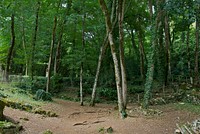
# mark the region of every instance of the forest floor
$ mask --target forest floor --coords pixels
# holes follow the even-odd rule
[[[159,106],[150,107],[153,109],[157,109],[163,112],[152,116],[145,116],[138,113],[139,106],[136,105],[128,106],[127,111],[130,116],[125,119],[120,119],[118,115],[118,111],[116,109],[116,105],[110,104],[98,104],[94,107],[90,107],[86,104],[85,106],[80,106],[79,103],[58,99],[54,99],[54,102],[49,102],[42,106],[42,109],[49,110],[58,114],[58,117],[45,117],[41,115],[18,110],[7,107],[5,108],[4,113],[7,116],[22,124],[23,128],[22,134],[42,134],[49,129],[54,134],[100,134],[107,133],[106,130],[107,128],[112,127],[113,133],[120,134],[173,134],[176,128],[176,123],[180,124],[184,123],[189,122],[199,117],[199,115],[189,111],[185,110],[175,109],[174,104],[170,104]]]

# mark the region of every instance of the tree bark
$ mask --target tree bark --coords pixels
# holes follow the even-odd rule
[[[120,60],[121,73],[122,81],[122,86],[123,98],[124,108],[126,108],[127,104],[127,83],[126,70],[125,66],[124,51],[124,37],[123,26],[124,12],[125,0],[118,0],[118,9],[119,9],[118,13],[118,17],[119,31],[119,44]]]
[[[118,105],[119,111],[121,118],[125,118],[126,116],[125,108],[124,107],[122,91],[121,84],[121,80],[120,73],[119,64],[116,52],[116,50],[113,38],[112,27],[109,11],[108,13],[108,10],[104,0],[99,0],[100,6],[104,14],[106,23],[106,27],[108,35],[108,39],[110,44],[111,52],[114,64],[115,76],[117,90],[118,98]]]
[[[51,68],[52,64],[51,66],[53,57],[53,51],[55,42],[56,32],[57,22],[57,18],[55,15],[54,20],[54,22],[52,34],[52,38],[50,50],[49,60],[48,64],[47,73],[47,81],[46,88],[46,92],[49,92],[50,86],[50,82],[51,72]]]
[[[9,82],[9,80],[10,66],[11,62],[14,48],[15,44],[15,16],[13,13],[11,16],[11,45],[8,52],[6,66],[6,72],[5,73],[6,77],[5,75],[6,81],[7,82]]]

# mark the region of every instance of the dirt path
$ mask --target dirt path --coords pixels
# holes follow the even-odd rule
[[[123,120],[118,117],[118,111],[114,109],[114,105],[99,104],[95,107],[84,106],[80,106],[78,103],[61,100],[56,99],[53,103],[49,103],[42,108],[46,110],[51,110],[59,115],[59,117],[43,117],[42,115],[34,114],[10,108],[5,108],[4,114],[18,121],[23,125],[24,129],[23,134],[42,134],[46,130],[51,130],[55,134],[99,134],[99,130],[105,128],[112,127],[114,131],[113,133],[120,134],[172,134],[176,127],[176,123],[186,122],[197,118],[197,115],[182,111],[175,110],[169,107],[165,106],[164,109],[162,106],[163,115],[152,118],[140,117],[128,117],[127,119]],[[28,121],[22,119],[24,118],[28,119]]]

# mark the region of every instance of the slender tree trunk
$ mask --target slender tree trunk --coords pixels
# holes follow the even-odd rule
[[[22,43],[24,51],[25,59],[25,76],[29,75],[28,74],[28,58],[26,44],[25,32],[24,23],[24,18],[22,17],[23,24],[22,25]]]
[[[100,49],[99,59],[98,62],[97,69],[95,77],[95,79],[92,92],[92,98],[90,104],[92,106],[96,105],[95,104],[96,90],[96,89],[99,76],[101,65],[102,61],[106,51],[106,49],[109,43],[108,38],[108,34],[106,34],[106,38],[105,36],[104,41]],[[112,22],[112,32],[113,30],[114,29],[117,22],[117,16],[115,19],[114,15],[116,10],[115,6],[116,4],[116,0],[114,0],[112,4],[111,20]]]
[[[54,75],[56,75],[59,69],[60,64],[61,50],[62,40],[64,29],[64,25],[66,24],[67,20],[66,18],[65,20],[66,15],[69,15],[69,11],[71,10],[72,2],[72,0],[67,0],[67,5],[68,5],[66,9],[66,13],[64,14],[63,21],[61,22],[59,34],[57,46],[56,50],[56,54],[54,64]]]
[[[81,62],[80,75],[80,105],[83,106],[83,82],[82,84],[83,78],[83,64],[85,63]],[[85,52],[84,48],[85,50],[85,19],[86,15],[84,13],[82,21],[82,47],[84,51]]]
[[[35,48],[37,39],[38,25],[39,15],[40,7],[40,3],[38,0],[36,12],[35,25],[34,33],[32,43],[32,48],[31,63],[31,75],[32,85],[33,83],[33,79],[35,67]]]
[[[170,57],[171,53],[170,52],[170,33],[169,29],[170,31],[169,26],[169,25],[168,21],[169,23],[167,12],[165,15],[165,29],[164,27],[165,33],[165,46],[166,50],[165,48],[166,52],[165,51],[166,55],[166,59],[165,72],[166,70],[165,75],[165,87],[168,83],[168,80],[171,76],[171,70]]]
[[[126,108],[127,104],[127,83],[126,70],[125,66],[124,51],[124,37],[123,26],[124,12],[125,0],[118,0],[118,9],[119,9],[118,13],[118,17],[119,31],[119,44],[120,60],[121,72],[122,82],[122,86],[123,98],[124,108]]]
[[[46,92],[49,92],[50,87],[50,83],[51,71],[51,65],[52,67],[51,63],[52,65],[53,53],[54,48],[56,33],[57,22],[57,18],[55,15],[54,20],[54,22],[52,34],[52,38],[50,50],[49,60],[48,64],[47,73],[47,81],[46,88]]]
[[[194,71],[195,77],[195,83],[193,84],[198,85],[199,83],[199,23],[200,23],[199,19],[200,15],[199,16],[200,12],[199,9],[200,11],[200,4],[198,4],[198,6],[196,10],[196,32],[195,37],[196,35],[196,40],[195,55],[195,67]]]
[[[12,59],[13,51],[15,44],[15,26],[14,28],[15,24],[15,16],[13,13],[11,16],[11,45],[8,52],[6,66],[6,73],[5,71],[6,77],[5,75],[6,79],[6,82],[9,82],[9,78],[10,68],[11,61]]]
[[[144,50],[144,46],[143,39],[141,31],[138,32],[139,44],[140,58],[140,72],[142,80],[146,79],[145,78],[145,74],[144,63],[146,62],[147,64],[147,60],[146,55]]]
[[[111,52],[114,64],[115,76],[117,90],[118,98],[118,104],[119,112],[121,117],[124,118],[126,117],[126,114],[123,101],[122,89],[121,84],[121,80],[120,73],[119,64],[116,52],[116,50],[113,38],[112,27],[110,16],[110,15],[107,8],[106,4],[104,0],[99,0],[100,6],[104,14],[106,23],[106,27],[108,35],[108,39],[110,44]]]
[[[191,70],[191,66],[190,55],[190,49],[189,45],[190,35],[190,28],[189,27],[191,26],[188,26],[187,35],[186,39],[187,53],[187,59],[188,65],[188,69],[190,80],[190,84],[193,84],[193,79]]]
[[[102,45],[100,49],[100,52],[98,62],[96,73],[94,82],[93,87],[92,94],[92,98],[90,104],[92,106],[96,105],[95,104],[96,90],[97,85],[100,71],[102,61],[105,54],[106,49],[108,45],[108,37],[107,34],[104,40],[104,43]]]
[[[137,46],[136,45],[134,32],[132,27],[131,29],[131,41],[134,51],[136,55],[136,60],[139,61],[139,51],[137,50],[139,50]]]

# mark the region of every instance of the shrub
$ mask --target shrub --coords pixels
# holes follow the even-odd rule
[[[40,89],[36,92],[35,99],[37,100],[50,101],[52,101],[51,94],[44,91],[45,90]]]

